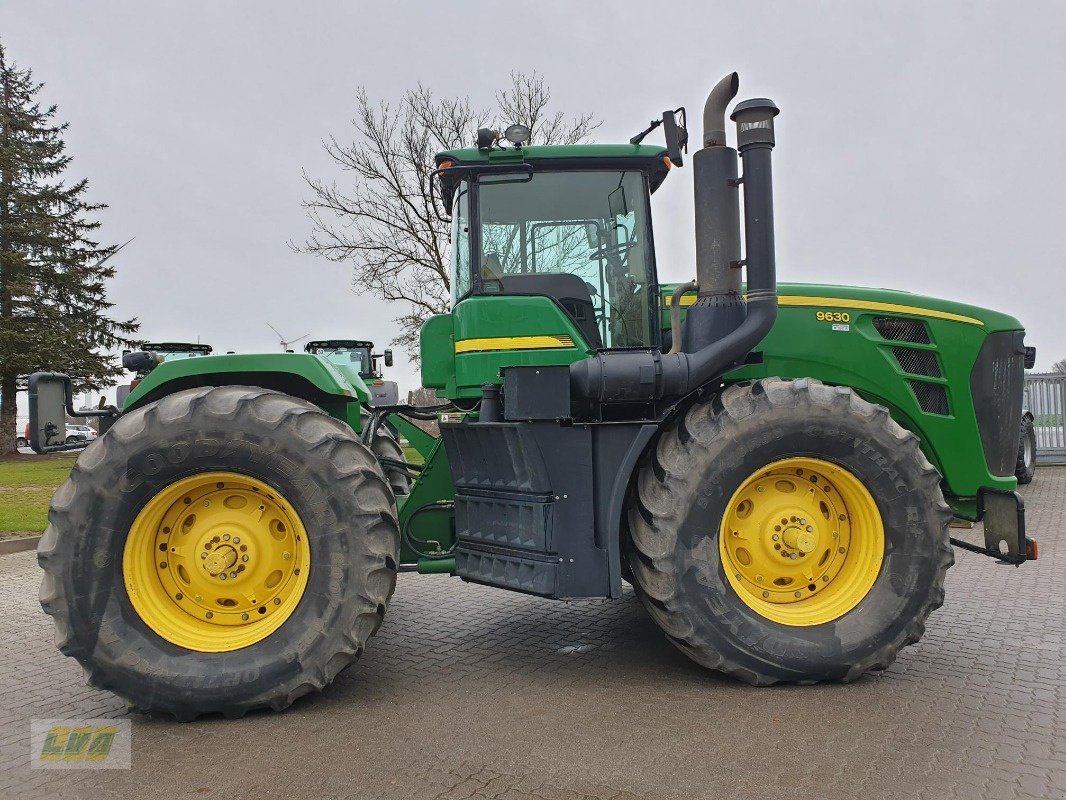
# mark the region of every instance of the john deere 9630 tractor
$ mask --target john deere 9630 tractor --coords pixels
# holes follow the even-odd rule
[[[1019,321],[998,312],[903,292],[776,282],[771,173],[776,105],[762,98],[735,105],[736,149],[727,144],[725,115],[738,87],[735,73],[714,87],[704,109],[702,146],[694,155],[696,265],[693,283],[663,286],[657,278],[650,197],[686,155],[684,110],[671,111],[627,145],[527,146],[528,130],[479,131],[476,146],[437,155],[436,196],[451,218],[452,311],[429,319],[421,332],[422,381],[443,401],[437,408],[369,407],[367,385],[318,354],[225,355],[160,363],[148,373],[83,454],[54,499],[40,550],[43,608],[56,619],[59,648],[85,666],[93,684],[119,693],[135,707],[187,718],[212,711],[235,716],[257,707],[282,709],[356,661],[382,623],[400,570],[435,573],[548,598],[620,598],[629,582],[666,639],[698,663],[756,685],[848,680],[889,665],[943,600],[945,572],[954,560],[948,525],[953,516],[984,521],[984,544],[957,543],[1015,565],[1035,557],[1014,478],[1026,350]],[[62,417],[70,382],[64,375],[37,374],[31,388],[33,437]],[[410,464],[396,443],[399,433],[423,456]],[[655,126],[665,132],[666,147],[641,143]],[[439,422],[439,439],[412,424],[426,418]]]

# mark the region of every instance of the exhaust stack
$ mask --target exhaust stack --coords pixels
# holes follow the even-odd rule
[[[697,301],[689,310],[681,341],[683,352],[694,353],[738,328],[746,315],[741,291],[739,191],[737,150],[727,146],[725,128],[725,112],[738,91],[739,77],[735,72],[723,78],[711,91],[704,106],[704,147],[693,156],[694,181]]]
[[[775,143],[774,119],[780,111],[772,101],[762,98],[739,102],[730,118],[736,123],[738,150],[725,146],[724,111],[738,90],[735,72],[719,82],[711,92],[704,109],[704,148],[694,155],[698,299],[689,310],[682,341],[682,352],[636,351],[606,351],[570,365],[571,397],[604,403],[643,402],[685,395],[718,377],[747,356],[771,329],[778,313],[773,210],[771,153]],[[738,185],[744,186],[745,260],[740,261]],[[747,303],[740,293],[741,267],[747,265]],[[737,151],[744,164],[743,179],[737,180]]]

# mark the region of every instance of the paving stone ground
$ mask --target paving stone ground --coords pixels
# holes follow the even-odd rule
[[[303,699],[285,714],[256,714],[240,720],[209,719],[187,724],[133,715],[133,768],[128,771],[32,771],[28,768],[30,719],[128,716],[115,696],[86,687],[79,666],[54,650],[52,623],[37,606],[39,574],[32,552],[0,557],[0,798],[152,798],[544,798],[889,798],[1047,800],[1066,798],[1066,468],[1042,468],[1025,494],[1030,532],[1041,540],[1041,561],[1016,568],[961,551],[949,575],[947,604],[931,617],[924,640],[905,651],[890,669],[847,685],[754,689],[696,667],[664,640],[630,592],[621,601],[555,603],[433,576],[402,575],[386,622],[364,657],[323,695]]]

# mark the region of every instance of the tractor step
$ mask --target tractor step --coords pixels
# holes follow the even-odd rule
[[[621,594],[618,526],[629,473],[657,427],[643,424],[567,424],[546,420],[518,422],[466,422],[441,424],[441,433],[455,487],[456,573],[465,580],[555,598],[614,597]]]
[[[466,580],[521,592],[548,597],[559,597],[559,560],[557,556],[544,555],[537,557],[532,554],[511,549],[485,549],[461,544],[456,548],[456,573]]]
[[[455,484],[456,572],[466,580],[549,597],[578,597],[603,596],[609,593],[607,551],[595,544],[591,461],[592,437],[589,427],[562,427],[554,423],[466,423],[440,426]]]

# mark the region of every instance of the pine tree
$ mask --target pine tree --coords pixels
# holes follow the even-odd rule
[[[18,377],[39,370],[64,372],[72,376],[78,389],[98,389],[111,384],[120,369],[108,352],[122,346],[137,329],[137,320],[117,321],[106,315],[113,304],[106,299],[106,281],[115,275],[115,267],[104,263],[118,248],[102,245],[91,237],[101,224],[89,216],[107,206],[86,200],[87,180],[68,182],[65,175],[72,159],[66,152],[63,137],[67,124],[55,122],[56,106],[42,107],[36,98],[44,84],[34,82],[32,72],[8,61],[7,53],[0,42],[0,454],[13,450]]]

